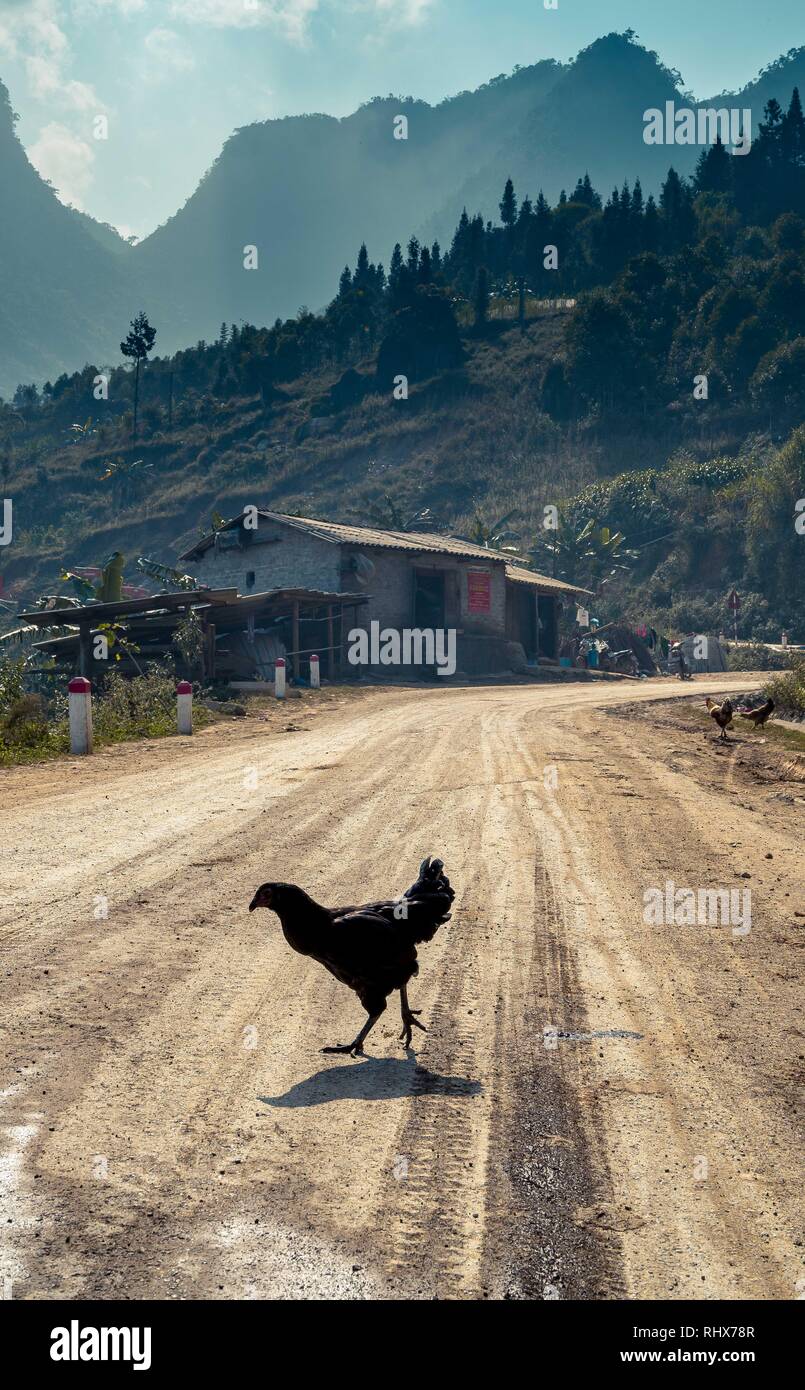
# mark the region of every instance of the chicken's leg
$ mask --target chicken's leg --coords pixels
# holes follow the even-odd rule
[[[386,1008],[385,1001],[376,1012],[370,1014],[362,1030],[353,1042],[349,1044],[321,1048],[322,1053],[333,1054],[337,1053],[344,1054],[350,1054],[354,1056],[363,1055],[363,1043],[368,1034]]]
[[[400,986],[401,1012],[403,1029],[400,1035],[400,1040],[404,1040],[404,1046],[409,1049],[412,1039],[412,1028],[416,1027],[427,1032],[426,1026],[420,1023],[416,1016],[422,1011],[413,1011],[410,1007],[407,995],[407,985]]]

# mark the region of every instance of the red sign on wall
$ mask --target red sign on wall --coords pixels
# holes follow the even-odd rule
[[[488,614],[491,612],[491,575],[490,571],[470,570],[467,572],[468,592],[468,612]]]

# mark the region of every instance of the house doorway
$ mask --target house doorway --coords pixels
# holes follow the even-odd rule
[[[413,620],[415,628],[424,629],[436,629],[445,627],[445,577],[442,571],[429,571],[414,569],[413,574],[414,587],[413,606]]]

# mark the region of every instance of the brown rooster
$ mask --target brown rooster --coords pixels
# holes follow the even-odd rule
[[[267,883],[258,888],[248,910],[265,907],[277,913],[285,938],[293,949],[320,962],[334,977],[354,990],[370,1017],[352,1043],[323,1048],[326,1053],[362,1054],[364,1039],[387,1007],[387,996],[399,988],[403,1028],[400,1036],[406,1048],[410,1046],[413,1026],[427,1031],[407,1002],[407,984],[418,972],[416,944],[432,940],[439,926],[450,919],[449,909],[455,895],[439,859],[424,859],[416,881],[399,899],[331,909],[319,905],[299,887],[285,883]]]
[[[742,717],[752,722],[755,728],[762,728],[768,720],[775,707],[775,703],[772,699],[768,699],[765,703],[754,709],[739,707],[737,712]]]
[[[728,698],[718,705],[708,697],[705,702],[709,713],[721,730],[720,739],[727,741],[726,729],[732,723],[733,715],[733,705]]]

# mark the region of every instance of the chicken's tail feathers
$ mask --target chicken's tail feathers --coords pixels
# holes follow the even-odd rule
[[[417,880],[406,892],[404,896],[407,899],[446,894],[451,902],[455,894],[444,871],[444,863],[441,859],[428,856],[421,863]]]
[[[413,940],[416,944],[431,941],[439,926],[450,920],[450,908],[455,897],[455,893],[444,871],[444,861],[429,856],[421,862],[417,881],[405,892],[403,901],[406,905],[406,920],[410,926]]]
[[[708,711],[713,709],[716,705],[714,701],[710,697],[706,697],[706,706]]]

